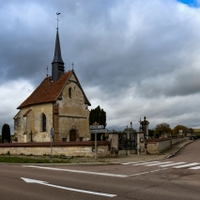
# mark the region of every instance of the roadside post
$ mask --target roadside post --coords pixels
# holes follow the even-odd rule
[[[54,135],[54,128],[52,126],[50,133],[50,147],[51,151],[50,156],[50,162],[52,162],[52,143]]]
[[[95,135],[95,161],[97,158],[97,150],[98,152],[97,145],[97,133],[106,133],[107,131],[108,130],[104,129],[104,125],[98,125],[94,124],[96,125],[90,125],[90,133],[94,133]]]
[[[95,161],[97,158],[97,132],[95,132]]]

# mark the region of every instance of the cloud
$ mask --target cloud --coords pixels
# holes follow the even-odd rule
[[[200,34],[197,28],[200,24],[200,15],[198,7],[190,7],[178,1],[170,1],[156,0],[145,2],[138,0],[133,1],[129,0],[125,1],[113,0],[82,1],[62,0],[58,2],[52,1],[11,1],[3,2],[0,9],[1,13],[0,19],[3,27],[0,31],[0,42],[3,48],[0,49],[1,66],[0,70],[1,78],[0,83],[1,95],[4,99],[4,105],[1,110],[1,116],[7,116],[0,118],[0,125],[7,121],[11,122],[16,112],[16,108],[39,84],[45,78],[47,65],[50,75],[54,48],[56,29],[56,12],[60,12],[59,21],[59,32],[63,59],[65,63],[65,70],[72,69],[71,63],[74,62],[74,69],[87,96],[92,104],[91,109],[99,105],[106,111],[108,128],[124,129],[131,121],[137,130],[139,118],[146,116],[152,128],[158,123],[167,122],[173,127],[180,123],[189,127],[200,126],[199,122],[200,114],[196,111],[199,106],[198,99],[200,95],[200,82],[198,76],[199,72]],[[16,94],[15,103],[10,99],[11,91],[7,85],[15,89]],[[26,84],[29,89],[22,90]]]
[[[0,122],[0,127],[2,127],[4,123],[9,124],[11,128],[11,132],[13,133],[13,126],[14,122],[13,119],[15,115],[16,115],[18,111],[15,109],[24,101],[24,97],[28,97],[32,92],[34,88],[33,87],[31,83],[26,80],[22,79],[17,79],[19,80],[14,80],[7,82],[1,83],[0,89],[1,93],[0,103],[1,107]]]

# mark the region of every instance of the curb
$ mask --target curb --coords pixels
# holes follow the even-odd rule
[[[175,156],[185,147],[191,143],[195,141],[191,141],[185,144],[185,145],[181,147],[171,155],[168,156],[167,159],[171,158]]]

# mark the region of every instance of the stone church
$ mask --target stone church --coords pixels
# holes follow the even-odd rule
[[[15,137],[18,142],[49,142],[51,139],[50,134],[52,127],[54,130],[53,141],[75,141],[88,140],[90,139],[89,124],[89,113],[88,106],[91,105],[83,90],[83,89],[73,69],[69,71],[65,72],[64,63],[62,59],[59,36],[58,28],[57,28],[55,45],[54,56],[52,63],[52,75],[46,77],[30,96],[18,106],[19,111],[14,118],[14,129]]]

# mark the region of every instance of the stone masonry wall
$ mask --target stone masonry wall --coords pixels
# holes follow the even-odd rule
[[[84,95],[81,89],[77,83],[77,81],[73,75],[70,79],[71,83],[70,81],[65,87],[62,94],[62,101],[58,101],[59,107],[59,139],[61,142],[64,137],[68,142],[69,140],[69,134],[72,129],[76,132],[76,138],[78,141],[80,137],[84,138],[85,140],[90,139],[89,124],[89,116],[90,110],[89,112],[88,107],[85,103],[85,100]],[[69,93],[70,90],[70,95]]]
[[[50,155],[51,150],[50,145],[50,143],[37,143],[33,144],[29,143],[24,143],[22,144],[17,143],[11,144],[13,143],[9,144],[0,144],[0,154],[7,154],[8,152],[12,155],[23,155],[21,154],[28,155],[36,155],[40,156],[45,155]],[[56,155],[75,156],[81,156],[94,157],[95,152],[94,151],[94,142],[90,142],[74,143],[68,144],[70,143],[66,143],[62,142],[64,143],[51,143],[53,144],[52,149],[52,155]],[[98,154],[97,152],[98,157],[105,157],[109,155],[110,155],[110,151],[109,144],[108,142],[98,142]]]
[[[170,139],[171,138],[166,139],[162,138],[164,139],[151,139],[147,140],[147,153],[152,154],[158,154],[169,148],[175,144],[184,140],[184,138]]]
[[[32,140],[35,142],[46,142],[50,141],[50,135],[49,135],[52,125],[52,104],[48,103],[50,104],[44,104],[32,106],[24,108],[21,109],[17,116],[18,121],[17,122],[15,126],[15,136],[18,138],[18,142],[30,142],[31,140],[31,133],[32,135]],[[42,132],[42,114],[45,114],[46,118],[46,131]],[[30,111],[26,116],[24,119],[24,115],[29,109]]]

